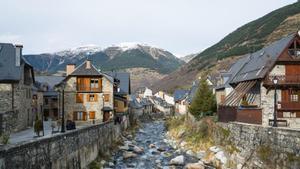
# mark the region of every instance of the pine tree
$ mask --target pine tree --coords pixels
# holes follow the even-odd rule
[[[211,113],[216,111],[216,105],[215,96],[212,91],[209,87],[205,79],[203,77],[200,81],[198,89],[195,95],[189,108],[189,112],[195,117],[197,118],[201,118],[208,114],[212,114]]]

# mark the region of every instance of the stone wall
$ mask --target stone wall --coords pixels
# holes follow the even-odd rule
[[[284,128],[280,128],[264,127],[259,125],[255,125],[234,123],[218,123],[218,125],[225,129],[226,133],[228,133],[227,138],[237,149],[237,153],[230,156],[231,161],[235,162],[239,167],[244,166],[244,168],[276,168],[280,169],[289,168],[296,168],[300,166],[300,130],[295,130]],[[219,142],[224,142],[224,137],[219,137]]]
[[[15,127],[14,131],[18,131],[26,128],[33,125],[33,122],[34,116],[32,112],[32,100],[31,85],[26,85],[24,84],[22,79],[18,82],[20,83],[10,84],[0,84],[0,113],[6,112],[14,110],[18,111],[18,119],[17,124]],[[12,107],[12,103],[13,105],[15,107]]]
[[[17,126],[18,116],[18,112],[16,111],[7,111],[9,112],[0,113],[0,135],[3,134],[9,134],[15,130]]]
[[[16,145],[8,145],[0,148],[0,168],[3,169],[24,169],[22,168],[31,169],[41,169],[39,168],[48,169],[74,169],[85,168],[91,162],[96,159],[99,154],[102,155],[109,152],[112,143],[119,140],[123,129],[128,125],[129,121],[127,120],[120,124],[114,124],[114,122],[108,122],[79,129],[62,134],[60,133],[51,137],[45,138],[39,138],[34,141],[30,141]]]

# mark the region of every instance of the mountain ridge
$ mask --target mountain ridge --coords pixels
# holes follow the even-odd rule
[[[172,93],[177,88],[181,88],[190,85],[197,77],[209,72],[224,59],[231,57],[233,60],[239,56],[256,51],[288,34],[293,33],[299,30],[300,16],[300,3],[296,2],[273,11],[263,16],[240,27],[226,36],[218,42],[200,53],[190,61],[161,80],[162,83],[158,83],[151,86],[154,91],[159,90],[163,90]]]

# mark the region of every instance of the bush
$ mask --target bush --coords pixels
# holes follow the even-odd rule
[[[10,135],[5,133],[3,133],[0,137],[0,143],[3,144],[8,144],[9,142]]]

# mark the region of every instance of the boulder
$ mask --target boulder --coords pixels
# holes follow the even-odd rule
[[[205,169],[204,165],[203,165],[200,163],[191,163],[187,164],[184,168],[187,169]]]
[[[109,162],[108,164],[110,168],[113,168],[115,166],[113,162]]]
[[[185,153],[190,156],[194,156],[194,152],[191,150],[189,150]]]
[[[130,134],[126,136],[127,139],[132,140],[133,138],[134,137]]]
[[[137,146],[136,145],[133,149],[133,152],[139,154],[143,153],[145,151],[143,149]]]
[[[206,152],[204,151],[200,151],[196,153],[196,157],[199,159],[201,159],[205,156]]]
[[[184,148],[187,143],[184,141],[183,140],[180,144],[180,147]]]
[[[170,160],[169,165],[184,165],[184,157],[185,156],[181,155],[179,156],[178,156]]]
[[[129,152],[125,152],[124,151],[123,156],[124,159],[133,158],[137,156],[135,153]]]
[[[227,157],[225,155],[223,151],[220,151],[215,154],[216,159],[217,159],[221,161],[221,163],[226,164],[227,160]]]
[[[151,144],[150,143],[149,148],[155,148],[156,147],[155,144]]]
[[[212,146],[214,147],[210,147],[209,150],[212,152],[216,153],[222,150],[216,146]]]

